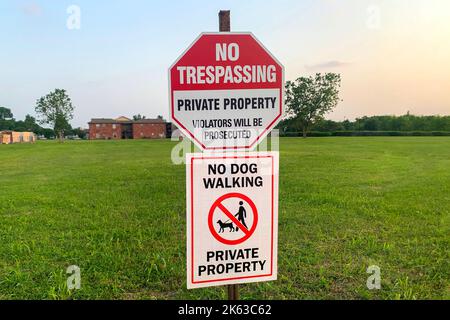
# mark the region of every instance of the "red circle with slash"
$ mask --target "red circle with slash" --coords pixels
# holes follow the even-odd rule
[[[250,238],[253,234],[256,229],[258,221],[258,214],[256,206],[252,200],[248,197],[242,194],[238,193],[230,193],[221,197],[214,202],[209,212],[208,220],[208,224],[211,234],[220,242],[229,245],[237,245],[242,243]],[[223,237],[218,233],[214,227],[213,217],[216,210],[217,209],[221,210],[244,234],[244,236],[238,239],[231,240]],[[223,202],[234,197],[240,201],[244,201],[250,206],[253,216],[253,223],[250,229],[246,228],[225,206]]]

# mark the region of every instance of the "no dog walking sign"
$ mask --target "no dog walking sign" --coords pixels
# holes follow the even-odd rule
[[[188,288],[196,288],[221,285],[275,280],[277,275],[278,177],[278,152],[260,152],[256,153],[208,155],[200,154],[187,154],[187,280]]]

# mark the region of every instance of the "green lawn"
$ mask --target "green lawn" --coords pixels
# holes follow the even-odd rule
[[[41,142],[35,145],[0,145],[0,299],[191,299],[226,298],[223,287],[187,291],[185,281],[185,167],[171,164],[170,151],[175,144],[169,141],[102,141],[98,142]],[[279,215],[279,280],[275,282],[241,285],[241,297],[247,299],[450,299],[450,138],[442,137],[398,138],[281,138],[280,208]],[[81,290],[69,293],[66,287],[66,267],[77,264],[81,269],[82,285]],[[366,268],[371,265],[379,265],[382,275],[382,290],[369,291],[366,287]]]

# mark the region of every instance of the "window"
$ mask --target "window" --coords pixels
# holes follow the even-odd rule
[[[115,131],[116,128],[116,124],[113,124],[112,127]]]
[[[100,138],[100,134],[97,133],[96,135],[96,139],[99,139]]]
[[[100,124],[96,124],[96,128],[100,128]]]

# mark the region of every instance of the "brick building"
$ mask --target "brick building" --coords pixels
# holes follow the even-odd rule
[[[92,119],[89,123],[89,140],[108,140],[131,139],[159,139],[166,138],[168,133],[167,131],[168,125],[164,119],[150,119],[134,120],[124,117],[120,117],[116,119]]]

